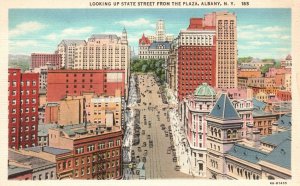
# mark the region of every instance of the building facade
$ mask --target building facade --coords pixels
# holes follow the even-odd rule
[[[122,155],[121,150],[123,134],[120,126],[117,125],[104,127],[97,124],[80,124],[76,125],[53,128],[49,130],[49,146],[52,147],[69,149],[73,152],[67,154],[61,155],[57,157],[57,173],[58,179],[122,179]]]
[[[190,24],[187,30],[182,30],[178,37],[178,59],[177,63],[178,65],[177,82],[178,98],[181,102],[182,98],[192,93],[200,84],[205,83],[209,85],[214,87],[216,84],[216,48],[215,31],[215,27],[205,27],[203,18],[190,18]]]
[[[74,67],[75,50],[77,45],[83,45],[86,43],[85,40],[63,40],[58,44],[57,49],[57,53],[61,55],[61,60],[62,58],[61,64],[62,68],[67,69],[73,69]]]
[[[125,72],[125,83],[127,86],[127,81],[130,74],[130,48],[128,45],[127,33],[124,28],[121,38],[116,35],[99,34],[95,34],[90,37],[87,42],[76,45],[74,59],[74,64],[73,69],[82,70],[121,70]]]
[[[55,102],[60,100],[64,98],[69,95],[70,96],[80,96],[84,92],[93,92],[96,94],[101,95],[114,96],[116,88],[121,90],[121,95],[125,97],[125,82],[126,76],[124,70],[52,70],[48,72],[48,79],[47,102]]]
[[[8,70],[9,74],[8,79],[9,84],[8,91],[8,102],[9,100],[8,109],[8,115],[9,119],[8,128],[9,135],[8,136],[8,144],[9,148],[16,149],[30,147],[37,145],[38,110],[39,80],[39,74],[35,73],[21,73],[21,70],[13,68]]]
[[[107,119],[112,112],[112,119],[117,125],[121,125],[122,121],[122,98],[120,92],[120,90],[116,90],[114,96],[103,96],[97,95],[93,93],[85,93],[79,96],[69,96],[57,102],[49,102],[46,107],[46,113],[45,122],[46,124],[53,123],[57,123],[61,125],[67,125],[79,123],[83,123],[85,118],[87,122],[102,125],[106,123]],[[86,112],[86,117],[84,115]]]
[[[209,113],[215,104],[216,94],[213,88],[209,86],[205,83],[204,83],[195,90],[194,95],[190,95],[183,101],[181,115],[181,119],[183,123],[186,137],[188,142],[189,152],[191,162],[192,172],[195,176],[206,177],[206,168],[207,164],[206,159],[207,151],[206,146],[207,148],[207,123],[206,118]]]
[[[57,69],[60,69],[62,66],[62,55],[60,54],[55,54],[37,53],[32,53],[31,56],[31,63],[30,67],[33,69],[35,68],[39,68],[43,66],[46,66],[50,64],[52,66]]]

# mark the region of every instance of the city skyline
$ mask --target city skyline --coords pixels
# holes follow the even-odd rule
[[[213,11],[227,11],[236,13],[238,21],[237,29],[238,33],[238,49],[239,57],[244,57],[249,56],[261,58],[270,58],[283,59],[291,50],[291,13],[290,9],[194,9],[172,9],[172,15],[168,9],[155,9],[151,10],[143,9],[108,9],[102,10],[86,9],[72,10],[74,9],[56,10],[41,10],[33,9],[25,10],[13,9],[9,11],[9,54],[24,54],[29,55],[35,52],[46,52],[51,53],[55,51],[60,41],[64,39],[86,39],[93,34],[101,33],[121,35],[124,26],[128,33],[129,44],[134,48],[136,55],[138,48],[138,40],[144,32],[146,36],[154,34],[157,19],[162,19],[165,21],[166,31],[174,36],[178,35],[179,31],[188,28],[187,21],[192,17],[202,17],[203,15]],[[64,20],[59,18],[64,16]]]

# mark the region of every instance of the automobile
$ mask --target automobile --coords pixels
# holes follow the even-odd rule
[[[165,133],[165,137],[168,137],[168,133]]]
[[[143,157],[142,160],[145,164],[146,161],[146,157]]]
[[[173,162],[177,162],[177,157],[173,157]]]
[[[152,148],[153,146],[153,140],[149,140],[149,147]]]
[[[178,165],[176,165],[175,168],[176,171],[179,171],[181,167]]]
[[[147,156],[148,152],[148,150],[144,150],[144,154],[142,155]]]
[[[138,176],[141,170],[145,170],[144,162],[140,162],[137,167],[136,169],[136,173]]]
[[[140,157],[138,155],[136,158],[136,163],[139,163],[140,161]]]
[[[165,125],[163,123],[159,126],[161,127],[165,127]]]
[[[133,150],[131,150],[131,156],[135,156],[135,151]]]
[[[167,154],[171,154],[171,149],[168,148],[167,150]]]
[[[143,142],[143,147],[146,147],[146,142]]]
[[[165,126],[164,126],[160,128],[163,130],[165,130]]]

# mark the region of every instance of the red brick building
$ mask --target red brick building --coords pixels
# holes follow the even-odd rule
[[[209,85],[214,87],[216,84],[216,45],[215,26],[204,26],[202,18],[190,18],[190,24],[187,30],[181,31],[179,35],[178,42],[178,97],[180,101],[187,95],[193,93],[196,88],[203,83],[207,83]]]
[[[115,89],[121,89],[121,95],[125,97],[125,70],[49,70],[48,73],[48,79],[47,81],[48,85],[47,96],[47,101],[59,101],[67,95],[72,95],[77,96],[82,95],[83,92],[93,92],[97,94],[102,95],[115,96]]]
[[[122,142],[123,134],[120,126],[114,126],[110,129],[104,128],[100,128],[100,125],[88,124],[86,129],[82,123],[77,125],[74,125],[55,128],[49,130],[49,146],[52,147],[70,149],[70,153],[63,154],[56,157],[57,165],[57,179],[62,179],[122,179]]]
[[[46,65],[49,64],[56,69],[60,69],[62,64],[62,58],[61,54],[55,54],[37,53],[32,53],[31,56],[31,65],[30,65],[32,69],[41,67]]]
[[[9,148],[17,149],[21,148],[30,147],[37,145],[38,118],[38,112],[39,78],[39,73],[21,73],[21,69],[12,68],[7,71],[9,71],[8,79],[9,85],[9,94],[8,98],[9,102],[8,111],[9,122],[8,126],[9,138],[8,142]]]
[[[292,95],[291,91],[282,90],[278,90],[276,96],[279,100],[284,101],[291,101],[292,99]]]

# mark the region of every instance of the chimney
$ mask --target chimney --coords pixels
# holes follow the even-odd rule
[[[252,134],[253,138],[254,147],[259,147],[260,143],[260,131],[256,129],[254,130],[253,131],[253,136]]]
[[[279,132],[278,131],[278,122],[277,121],[273,123],[272,126],[272,134]]]
[[[252,140],[253,136],[252,138],[253,134],[253,124],[247,124],[247,131],[246,136],[247,140]]]

